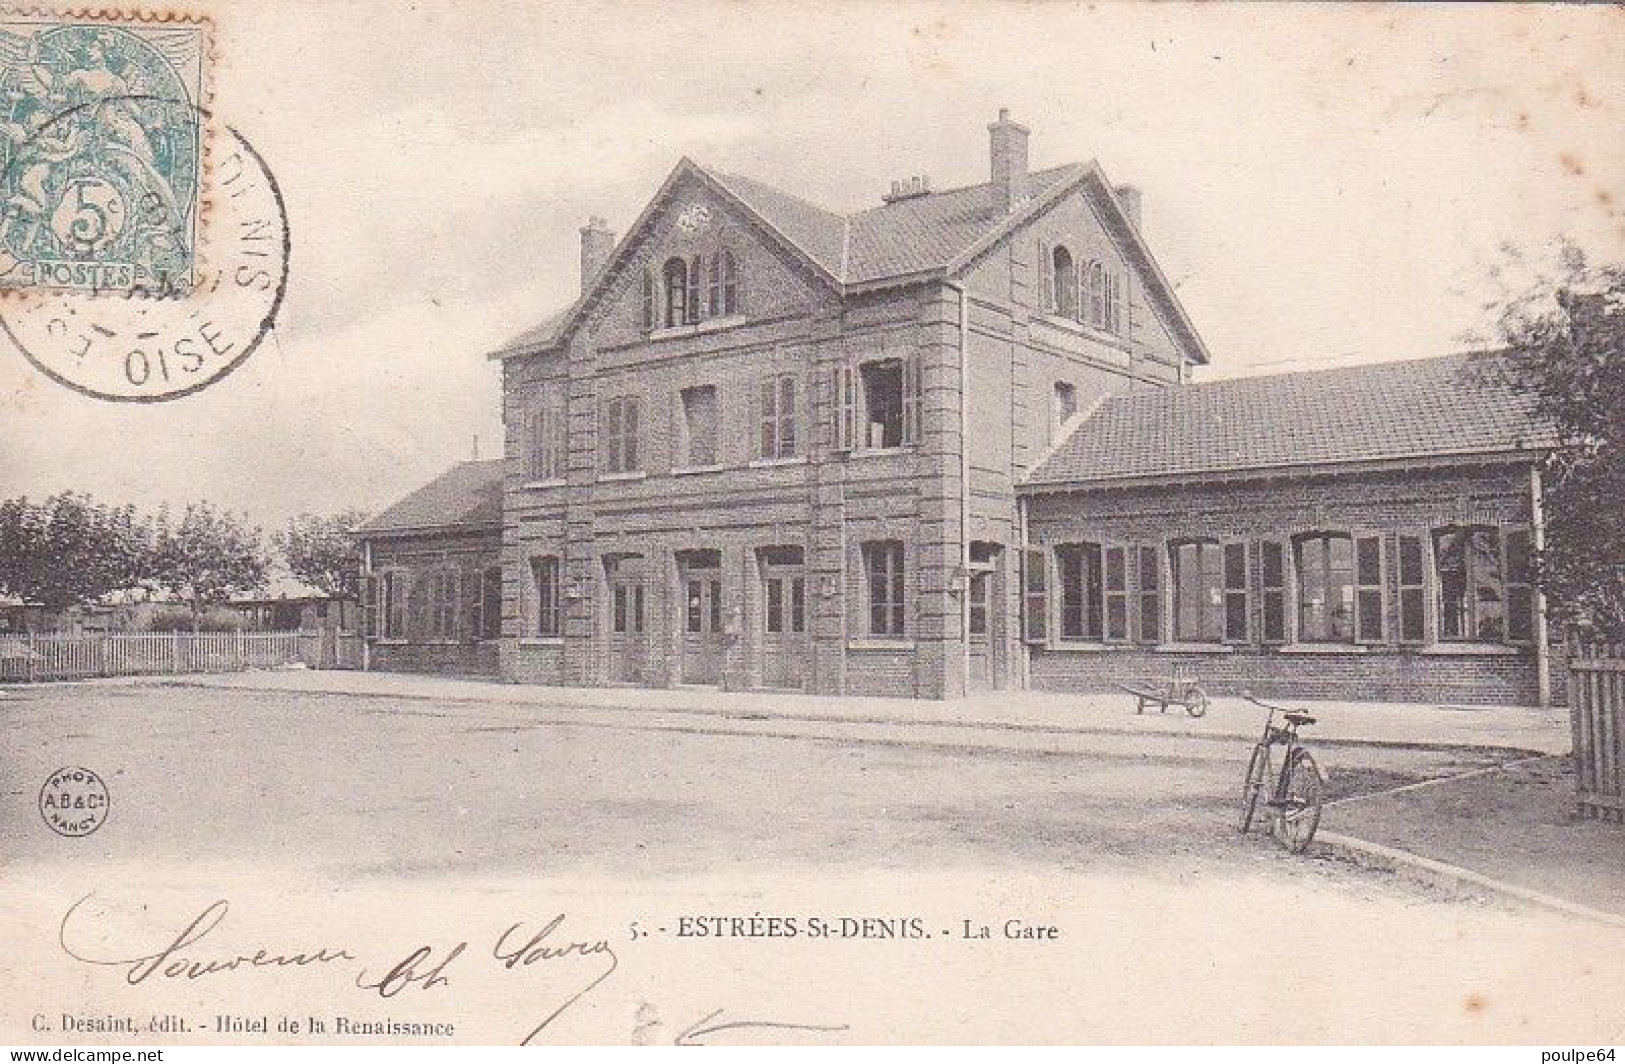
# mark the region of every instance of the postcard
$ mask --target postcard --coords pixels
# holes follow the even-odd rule
[[[1609,6],[890,3],[204,0],[173,6],[14,6],[0,15],[0,1041],[17,1046],[744,1044],[1617,1044],[1625,1040],[1625,798],[1622,793],[1625,531],[1616,520],[1625,390],[1625,21]]]

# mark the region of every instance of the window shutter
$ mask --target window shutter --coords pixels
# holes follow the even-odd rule
[[[729,253],[727,259],[729,268],[728,279],[728,285],[732,292],[731,305],[729,312],[735,314],[743,314],[746,309],[746,289],[744,272],[740,267],[739,257]]]
[[[725,255],[718,253],[711,258],[709,266],[708,285],[708,315],[712,317],[719,317],[725,312],[722,298],[723,286],[722,273]]]
[[[780,395],[778,408],[779,426],[778,457],[784,458],[793,457],[797,452],[797,424],[796,377],[787,375],[780,379]]]
[[[623,466],[626,471],[634,471],[639,469],[639,400],[634,397],[629,397],[624,400],[623,423],[623,432],[624,440],[622,448]]]
[[[835,414],[835,449],[848,452],[854,448],[856,433],[856,401],[854,371],[850,365],[843,364],[835,367],[833,381],[833,407]]]
[[[904,381],[903,412],[904,416],[903,439],[904,444],[918,443],[921,436],[922,398],[922,357],[916,352],[905,357],[903,361]]]
[[[703,268],[703,259],[697,255],[691,259],[688,273],[689,279],[687,294],[687,315],[689,324],[694,324],[701,320],[702,312],[702,298],[704,281]]]
[[[462,641],[472,641],[480,638],[484,627],[482,573],[477,570],[466,570],[458,572],[458,607],[455,628],[455,637]]]
[[[1040,309],[1047,312],[1054,312],[1056,304],[1056,294],[1054,282],[1052,251],[1051,245],[1041,240],[1038,245],[1038,267],[1040,290]]]
[[[777,423],[776,410],[777,388],[776,379],[770,376],[762,380],[759,389],[759,419],[760,425],[759,458],[776,458],[777,444]]]
[[[1363,643],[1381,643],[1384,638],[1385,604],[1383,590],[1384,567],[1381,537],[1375,536],[1355,537],[1356,641]]]
[[[620,472],[622,468],[620,447],[622,436],[621,424],[622,408],[622,400],[618,398],[609,399],[604,408],[601,429],[601,451],[604,469],[608,472]]]
[[[1030,548],[1022,550],[1023,604],[1023,634],[1026,642],[1042,644],[1047,641],[1048,596],[1047,592],[1045,551],[1041,548]]]
[[[1108,328],[1114,333],[1119,334],[1123,333],[1122,324],[1122,303],[1123,291],[1121,274],[1114,271],[1109,276],[1111,313]]]
[[[1245,642],[1249,639],[1250,617],[1249,559],[1245,542],[1225,543],[1222,548],[1223,638],[1224,642]]]
[[[652,330],[656,324],[655,284],[652,271],[646,268],[643,272],[642,281],[643,325],[644,330]]]
[[[362,633],[364,638],[376,638],[378,634],[378,578],[370,573],[362,576],[361,589],[362,613]]]
[[[1088,317],[1087,306],[1088,308],[1087,296],[1089,280],[1088,275],[1089,265],[1081,260],[1075,264],[1073,281],[1074,287],[1074,318],[1080,322],[1086,321]]]
[[[1276,540],[1262,540],[1259,545],[1262,595],[1262,620],[1261,641],[1268,644],[1281,644],[1286,642],[1286,620],[1285,605],[1286,575],[1285,561],[1287,553],[1284,543]]]

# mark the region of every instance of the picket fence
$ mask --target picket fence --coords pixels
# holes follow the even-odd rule
[[[294,631],[264,632],[237,631],[198,633],[176,631],[93,635],[20,634],[0,636],[0,681],[24,682],[151,674],[176,674],[221,672],[302,664],[312,667],[346,667],[346,662],[334,659],[333,637],[323,638],[323,633]],[[341,635],[339,659],[344,658]]]
[[[1579,811],[1582,816],[1625,823],[1625,769],[1622,765],[1622,755],[1625,751],[1625,644],[1585,644],[1572,647],[1569,658],[1569,693]]]

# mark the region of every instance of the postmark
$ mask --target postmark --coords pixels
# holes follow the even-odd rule
[[[83,837],[96,831],[108,818],[111,799],[105,783],[97,773],[84,767],[64,767],[53,772],[42,786],[39,797],[39,807],[42,818],[51,830],[64,837]]]
[[[0,12],[0,289],[163,295],[195,285],[205,178],[205,131],[210,25],[202,20],[85,12],[65,16],[49,12]]]
[[[117,401],[148,402],[171,400],[194,393],[230,373],[258,348],[273,325],[286,288],[290,241],[285,203],[270,167],[244,136],[224,124],[214,142],[206,192],[210,215],[194,285],[160,292],[112,292],[85,290],[34,290],[0,301],[0,327],[31,362],[54,381],[88,396]],[[198,123],[208,122],[209,115],[199,112]]]

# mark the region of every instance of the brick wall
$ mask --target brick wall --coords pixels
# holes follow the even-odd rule
[[[1181,664],[1198,674],[1211,693],[1233,693],[1243,688],[1280,697],[1534,705],[1538,696],[1534,648],[1445,643],[1439,639],[1437,577],[1427,548],[1426,639],[1421,647],[1398,644],[1397,535],[1428,536],[1433,528],[1460,523],[1525,528],[1530,520],[1527,466],[1479,466],[1256,481],[1224,485],[1147,487],[1106,492],[1034,495],[1028,502],[1029,538],[1035,544],[1090,542],[1159,545],[1164,644],[1153,646],[1063,645],[1052,617],[1049,645],[1030,650],[1031,684],[1038,689],[1099,691],[1116,683],[1169,675]],[[1263,591],[1256,543],[1262,537],[1290,543],[1292,536],[1317,530],[1379,536],[1384,554],[1384,643],[1365,647],[1296,643],[1277,648],[1259,645]],[[1166,542],[1187,537],[1235,539],[1249,543],[1250,635],[1245,642],[1197,651],[1171,643],[1172,583]],[[1290,545],[1285,608],[1291,640],[1295,593]],[[1561,648],[1552,648],[1553,699],[1563,696]]]

